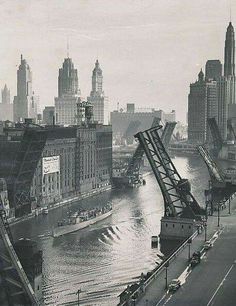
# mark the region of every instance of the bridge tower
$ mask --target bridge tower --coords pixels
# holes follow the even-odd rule
[[[126,176],[131,183],[139,180],[140,178],[140,172],[141,162],[144,154],[144,150],[142,145],[139,143],[130,161],[129,162],[126,172]],[[167,148],[171,139],[172,134],[174,129],[176,125],[176,122],[167,122],[161,135],[161,139],[165,146]],[[158,126],[159,126],[160,120],[159,118],[153,118],[152,128]]]
[[[190,184],[187,179],[182,178],[175,167],[168,154],[159,135],[158,130],[160,130],[161,126],[159,126],[134,135],[139,141],[145,152],[161,190],[163,196],[165,209],[164,216],[161,221],[161,229],[160,238],[163,240],[183,240],[192,235],[196,228],[197,224],[201,222],[204,211],[200,206],[192,194]]]

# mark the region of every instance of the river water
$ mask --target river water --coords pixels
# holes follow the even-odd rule
[[[38,241],[39,245],[43,251],[43,263],[44,283],[43,288],[45,305],[77,305],[77,290],[81,288],[80,305],[116,305],[119,301],[118,295],[123,291],[126,286],[138,280],[142,272],[147,272],[155,267],[160,260],[157,254],[161,254],[159,250],[151,248],[151,236],[160,234],[160,222],[164,209],[162,196],[154,176],[149,174],[146,178],[147,185],[136,189],[120,190],[113,190],[95,197],[62,207],[49,212],[48,216],[40,216],[12,226],[12,232],[15,239],[23,237],[31,238]],[[109,201],[113,203],[113,214],[107,219],[86,229],[54,239],[49,235],[53,226],[62,218],[66,216],[69,210],[75,211],[80,207],[89,207],[102,206]],[[204,191],[207,187],[208,177],[207,170],[200,158],[193,156],[189,157],[176,157],[173,162],[183,178],[188,178],[192,185],[192,192],[202,206],[204,203]]]

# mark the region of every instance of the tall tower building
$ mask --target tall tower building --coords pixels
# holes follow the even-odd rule
[[[77,69],[74,68],[74,65],[71,58],[67,57],[69,58],[64,59],[63,66],[59,69],[58,84],[58,97],[79,95],[78,84],[78,78]]]
[[[190,85],[190,92],[188,98],[188,141],[192,143],[198,144],[202,144],[209,140],[210,136],[210,132],[207,125],[207,118],[217,117],[218,106],[217,99],[217,86],[216,81],[205,81],[203,72],[201,70],[198,75],[198,80],[194,83]]]
[[[77,105],[80,101],[80,92],[78,84],[78,74],[77,69],[75,69],[71,58],[65,58],[62,66],[59,70],[58,83],[58,97],[55,98],[55,115],[56,123],[62,125],[72,125],[76,124],[77,110]]]
[[[2,92],[2,103],[5,104],[10,104],[10,89],[8,89],[6,83],[4,87],[4,89],[3,87],[1,94]]]
[[[224,53],[224,76],[219,79],[217,83],[218,83],[218,122],[220,131],[223,139],[227,139],[227,121],[235,116],[236,110],[235,106],[236,100],[236,91],[235,68],[235,48],[234,29],[232,23],[230,22],[227,28],[226,35]]]
[[[224,58],[224,76],[226,77],[231,76],[235,76],[235,46],[234,29],[231,22],[230,22],[227,28],[226,35],[225,43]]]
[[[31,118],[35,120],[36,120],[37,116],[37,107],[38,97],[35,96],[33,91],[32,90],[32,73],[29,66],[26,61],[21,54],[21,62],[17,72],[17,96],[14,97],[13,107],[14,113],[14,121],[24,121],[25,118]]]
[[[221,60],[209,60],[206,62],[205,71],[205,76],[206,80],[218,80],[222,75],[222,65],[220,61]]]
[[[13,105],[10,100],[10,90],[8,89],[6,83],[5,85],[1,92],[2,96],[2,103],[0,103],[0,121],[3,121],[8,120],[13,121]]]
[[[95,68],[93,69],[92,76],[92,90],[89,97],[88,96],[88,101],[92,104],[93,108],[93,118],[96,122],[107,125],[109,120],[108,99],[109,98],[104,95],[103,86],[103,77],[102,70],[98,61],[97,59],[95,63]]]

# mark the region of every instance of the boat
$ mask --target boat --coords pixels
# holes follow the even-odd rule
[[[47,215],[48,213],[48,208],[46,206],[44,209],[43,207],[42,213],[43,215]]]
[[[90,210],[77,212],[69,217],[68,219],[64,220],[58,222],[58,226],[53,229],[52,231],[52,235],[54,238],[67,234],[83,229],[87,227],[103,220],[110,216],[112,213],[112,206],[109,204],[102,208],[97,208]]]

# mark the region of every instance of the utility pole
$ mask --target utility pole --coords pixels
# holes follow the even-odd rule
[[[191,253],[191,246],[192,240],[191,237],[188,241],[188,261],[190,261]]]
[[[205,242],[207,239],[207,227],[208,213],[208,201],[206,201],[206,209],[205,207],[206,212],[205,219],[206,219],[204,223],[205,237]]]
[[[75,293],[78,295],[78,306],[80,305],[80,297],[81,289],[77,289],[79,290]]]
[[[217,225],[219,228],[220,224],[220,201],[218,204],[218,225]]]
[[[229,209],[229,214],[231,214],[231,196],[230,196],[228,201]]]
[[[169,263],[168,260],[165,264],[166,275],[165,278],[165,288],[167,291],[168,287],[168,271]]]

